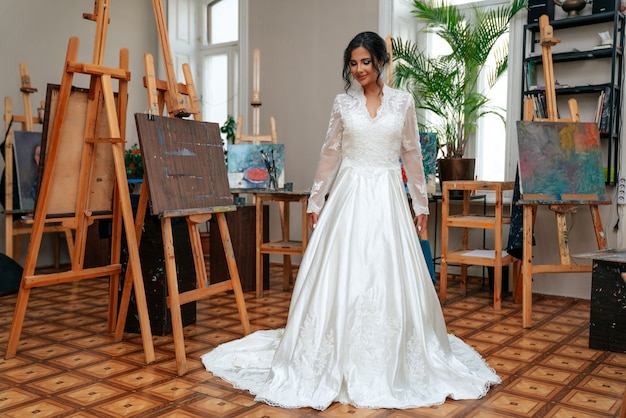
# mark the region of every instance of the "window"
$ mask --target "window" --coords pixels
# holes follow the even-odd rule
[[[239,0],[202,0],[205,18],[200,27],[204,37],[200,51],[199,71],[202,79],[202,89],[201,96],[203,120],[216,122],[222,125],[230,114],[236,118],[238,102],[239,45]]]

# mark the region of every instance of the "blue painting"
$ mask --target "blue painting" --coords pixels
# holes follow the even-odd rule
[[[551,195],[555,200],[570,200],[562,196],[575,195],[584,195],[595,196],[595,200],[605,200],[605,179],[597,123],[549,122],[539,122],[517,121],[519,155],[520,187],[521,194]]]
[[[436,158],[437,154],[437,150],[436,133],[432,132],[420,132],[419,135],[424,173],[427,185],[428,193],[432,195],[436,186],[435,182],[436,168],[437,162]],[[404,184],[406,193],[409,194],[407,182],[408,180],[403,166],[402,165],[402,160],[400,160],[401,165],[402,177]]]
[[[436,159],[437,155],[437,137],[435,132],[419,132],[420,142],[423,159],[424,172],[426,177],[436,174],[436,167],[437,163]]]
[[[280,189],[284,187],[284,144],[229,144],[227,151],[228,160],[227,166],[229,185],[231,189],[264,189],[270,187],[270,167],[275,167],[276,179],[276,188]]]

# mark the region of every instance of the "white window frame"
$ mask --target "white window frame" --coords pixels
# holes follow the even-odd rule
[[[216,0],[190,0],[193,10],[193,36],[196,42],[195,56],[188,61],[192,68],[196,89],[200,97],[204,121],[204,110],[206,106],[206,98],[203,97],[204,87],[207,82],[204,78],[203,66],[206,57],[211,54],[227,52],[229,68],[233,68],[237,76],[229,78],[228,87],[229,94],[228,113],[236,119],[239,114],[244,114],[247,108],[245,97],[248,90],[248,77],[247,79],[249,61],[248,56],[248,0],[239,0],[239,40],[235,42],[229,42],[209,46],[207,38],[207,7]],[[170,39],[175,39],[177,29],[175,20],[168,16],[168,30]],[[168,2],[167,11],[176,10],[176,0],[163,0]],[[171,41],[172,55],[177,56],[176,44]],[[178,68],[176,70],[180,80],[181,72]],[[221,125],[226,121],[213,121]]]

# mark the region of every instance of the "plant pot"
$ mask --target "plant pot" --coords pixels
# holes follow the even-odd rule
[[[475,164],[475,158],[443,158],[438,160],[439,178],[441,186],[445,181],[460,180],[474,180]],[[456,198],[463,195],[463,191],[452,190],[449,196]]]

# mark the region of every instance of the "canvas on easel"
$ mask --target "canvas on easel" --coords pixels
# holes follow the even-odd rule
[[[231,210],[234,201],[228,185],[218,124],[158,116],[148,116],[144,114],[135,114],[135,118],[144,165],[144,169],[150,185],[150,201],[151,213],[155,215],[172,215],[192,213],[209,213],[218,211]]]
[[[63,164],[56,167],[54,174],[51,193],[48,204],[48,214],[54,216],[60,216],[73,213],[76,207],[79,183],[76,177],[81,170],[84,134],[88,122],[85,117],[89,102],[89,89],[72,86],[66,111],[67,117],[71,122],[63,124],[63,130],[61,134],[59,146],[63,149]],[[93,145],[96,155],[93,175],[90,187],[92,191],[89,204],[89,210],[95,213],[111,213],[113,206],[113,192],[115,181],[112,147],[110,143],[102,142]],[[41,144],[41,151],[42,166],[45,165],[49,147],[48,141],[52,134],[53,122],[56,118],[60,86],[56,84],[48,84],[47,89],[45,114]],[[98,136],[106,136],[108,131],[105,109],[102,108],[97,119],[99,123],[95,129]],[[118,95],[114,93],[114,98],[118,101]],[[40,170],[40,181],[44,171]]]
[[[574,195],[579,199],[583,196],[597,200],[605,200],[605,184],[598,128],[596,123],[517,121],[519,155],[520,189],[526,200],[533,195],[552,196],[556,199],[566,199]]]

